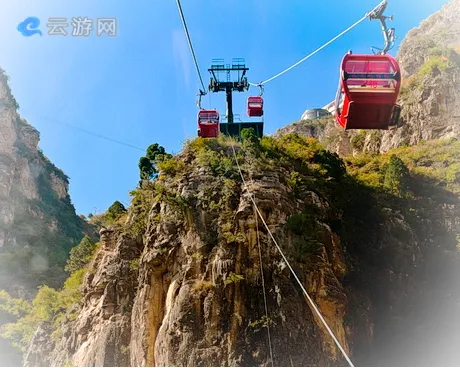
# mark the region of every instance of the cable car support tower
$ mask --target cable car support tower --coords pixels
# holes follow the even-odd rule
[[[220,132],[227,135],[239,138],[242,129],[249,128],[253,128],[258,137],[263,137],[263,121],[255,122],[235,122],[233,111],[233,92],[241,92],[248,91],[249,84],[245,73],[250,69],[246,67],[244,58],[233,58],[231,64],[225,64],[223,59],[213,59],[210,67],[208,70],[211,76],[210,83],[208,88],[210,92],[216,93],[225,91],[226,95],[226,101],[227,109],[226,113],[227,123],[220,123]]]

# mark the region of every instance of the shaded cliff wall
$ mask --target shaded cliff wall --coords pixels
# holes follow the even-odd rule
[[[53,286],[61,285],[65,276],[63,269],[69,250],[83,237],[84,223],[76,214],[68,193],[68,177],[47,159],[38,147],[39,139],[38,131],[21,118],[16,111],[17,105],[7,83],[7,76],[2,72],[0,76],[0,280],[0,289],[5,289],[19,296],[26,296],[38,286],[44,283]]]
[[[37,286],[45,284],[55,287],[61,286],[66,277],[64,266],[70,249],[80,241],[88,227],[76,214],[68,193],[68,177],[50,162],[38,147],[40,136],[38,131],[21,118],[17,112],[17,104],[8,85],[8,79],[4,71],[0,69],[0,290],[5,290],[15,297],[31,298],[36,292]],[[0,339],[0,360],[4,364],[20,364],[18,352],[5,341]],[[0,311],[0,325],[10,321],[10,317]]]

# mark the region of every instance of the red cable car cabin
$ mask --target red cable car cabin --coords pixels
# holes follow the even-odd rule
[[[219,132],[219,114],[217,110],[200,110],[198,114],[198,136],[204,138],[214,138],[218,136]]]
[[[249,117],[259,117],[263,115],[263,98],[259,96],[248,97],[247,104],[248,108],[247,112]]]
[[[335,113],[337,122],[345,129],[386,129],[397,124],[401,108],[396,103],[399,94],[401,81],[399,65],[395,59],[388,55],[360,55],[346,54],[342,61],[341,68],[341,77],[335,103]]]

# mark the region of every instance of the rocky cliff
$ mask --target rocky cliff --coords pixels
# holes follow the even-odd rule
[[[18,115],[16,102],[10,91],[5,73],[1,70],[0,79],[0,257],[0,289],[5,289],[19,295],[26,295],[31,290],[44,283],[56,286],[61,285],[64,279],[63,267],[67,258],[69,250],[83,238],[85,224],[76,214],[68,193],[68,178],[63,172],[50,162],[38,147],[39,132]]]
[[[418,27],[409,32],[401,44],[396,58],[400,64],[403,80],[399,103],[403,108],[398,128],[388,131],[343,131],[331,117],[317,121],[301,121],[281,129],[276,134],[281,134],[294,132],[319,138],[328,148],[342,155],[356,154],[360,152],[381,153],[402,145],[413,145],[425,140],[460,136],[460,0],[452,0]]]
[[[29,298],[35,294],[37,286],[44,284],[55,286],[62,284],[65,279],[64,265],[70,249],[83,237],[84,223],[76,214],[68,194],[68,177],[50,162],[38,147],[39,137],[38,131],[21,118],[17,112],[17,104],[8,86],[6,74],[0,69],[0,290],[7,290],[11,295]],[[0,312],[0,325],[9,319]],[[4,362],[8,359],[0,353],[0,361]],[[0,348],[3,352],[3,339]],[[6,348],[10,353],[12,348]]]
[[[259,144],[197,139],[185,148],[182,154],[160,164],[159,178],[136,191],[128,216],[101,232],[102,245],[89,266],[82,287],[84,297],[69,313],[77,316],[67,319],[56,339],[48,339],[55,332],[50,325],[42,325],[35,335],[26,360],[26,366],[223,366],[271,365],[270,346],[276,366],[346,365],[341,354],[309,306],[260,220],[256,218],[249,196],[253,195],[268,225],[300,279],[340,341],[357,365],[414,365],[458,363],[454,348],[446,347],[442,357],[436,340],[458,341],[458,336],[442,328],[453,323],[458,307],[446,314],[438,314],[438,307],[446,313],[450,302],[460,300],[460,295],[450,278],[458,275],[459,261],[456,236],[460,230],[460,208],[455,183],[442,189],[414,169],[421,154],[437,149],[458,162],[459,143],[437,142],[406,159],[413,170],[397,180],[411,193],[403,196],[362,183],[369,170],[382,178],[375,182],[387,183],[392,164],[387,157],[377,161],[349,161],[347,174],[343,162],[320,147],[317,142],[294,135],[288,135],[278,139],[265,137]],[[235,145],[248,187],[242,187],[230,144]],[[263,284],[266,290],[268,316],[264,310]],[[271,345],[267,341],[267,325],[270,329]],[[399,350],[403,342],[407,350]]]

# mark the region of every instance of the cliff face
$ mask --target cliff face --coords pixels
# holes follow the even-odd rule
[[[403,80],[399,103],[403,109],[398,127],[390,131],[343,131],[332,118],[324,119],[320,122],[304,121],[281,129],[276,133],[296,132],[319,138],[328,148],[342,155],[356,154],[360,152],[383,153],[391,149],[404,145],[413,145],[424,140],[455,137],[460,137],[460,0],[452,0],[441,9],[431,16],[418,27],[409,32],[403,41],[396,57],[401,67]]]
[[[0,98],[1,104],[0,119],[0,189],[1,211],[0,246],[2,248],[9,242],[15,242],[14,238],[8,239],[7,226],[11,226],[14,219],[15,205],[11,198],[14,190],[18,192],[27,199],[32,200],[38,198],[37,187],[26,157],[17,155],[19,147],[31,150],[37,150],[38,146],[39,136],[38,132],[33,128],[20,120],[15,111],[15,105],[6,82],[6,77],[2,74],[2,80],[0,84]]]
[[[76,322],[65,327],[64,337],[44,362],[33,359],[36,355],[32,353],[26,364],[62,364],[69,362],[74,365],[254,365],[269,363],[261,289],[260,265],[256,225],[259,229],[266,284],[273,348],[282,353],[275,357],[275,364],[307,365],[310,361],[325,365],[341,362],[340,355],[324,331],[316,322],[290,277],[285,265],[273,247],[268,247],[268,237],[260,221],[257,226],[247,195],[235,180],[236,172],[232,166],[230,177],[216,177],[208,167],[199,165],[192,151],[182,158],[194,168],[174,178],[166,178],[145,191],[147,195],[156,197],[149,205],[147,227],[143,239],[134,240],[116,231],[103,231],[103,247],[90,267],[95,271],[87,276],[84,285],[85,297]],[[318,301],[343,343],[347,344],[343,322],[347,300],[339,280],[346,270],[339,238],[331,231],[327,221],[337,215],[330,205],[314,192],[306,192],[303,201],[293,197],[286,182],[289,175],[287,171],[274,169],[255,172],[250,185],[270,226],[293,248],[298,235],[284,232],[279,226],[290,216],[309,206],[316,207],[322,214],[315,226],[326,246],[320,252],[299,262],[298,269],[310,291],[318,297]],[[307,263],[313,272],[306,276]],[[303,258],[299,249],[297,257]],[[32,344],[31,352],[37,349]],[[231,154],[227,147],[225,154]]]
[[[64,266],[69,250],[83,237],[84,223],[76,214],[68,194],[68,178],[45,157],[38,147],[39,139],[39,132],[17,114],[17,104],[10,91],[5,73],[0,69],[0,290],[5,290],[15,297],[29,298],[35,294],[37,286],[44,284],[54,286],[61,285],[65,279]],[[4,341],[0,339],[0,361],[4,364],[19,364],[17,351]],[[0,326],[12,320],[0,311]]]
[[[69,251],[83,237],[84,223],[76,214],[68,193],[68,178],[45,157],[38,147],[39,133],[16,113],[17,104],[9,89],[6,75],[1,71],[0,76],[0,288],[21,296],[29,296],[40,284],[61,285],[64,278],[63,267]]]
[[[460,230],[460,209],[457,197],[450,192],[436,189],[426,177],[412,181],[413,199],[409,201],[378,193],[346,176],[340,160],[322,150],[313,142],[288,135],[280,140],[264,139],[262,149],[236,146],[249,189],[243,189],[227,140],[218,144],[198,139],[181,154],[164,165],[156,182],[136,192],[128,219],[116,228],[103,230],[101,238],[103,245],[90,265],[83,286],[84,298],[76,309],[78,317],[63,324],[62,337],[51,344],[49,326],[44,326],[37,332],[26,360],[26,365],[123,366],[173,366],[270,365],[270,357],[266,326],[269,325],[275,366],[342,365],[346,363],[324,328],[311,310],[260,220],[256,219],[249,197],[251,193],[269,226],[299,277],[336,335],[356,364],[373,365],[400,364],[451,364],[456,361],[446,353],[443,359],[429,353],[439,352],[439,346],[411,335],[416,331],[425,336],[442,339],[459,338],[443,331],[433,331],[433,320],[441,327],[450,322],[436,316],[435,302],[445,307],[448,300],[460,297],[450,278],[459,268],[455,236]],[[260,266],[263,270],[268,309],[265,315]],[[427,353],[414,353],[413,349],[421,345]],[[397,350],[405,342],[407,351]],[[260,242],[262,264],[259,257],[258,237]]]

